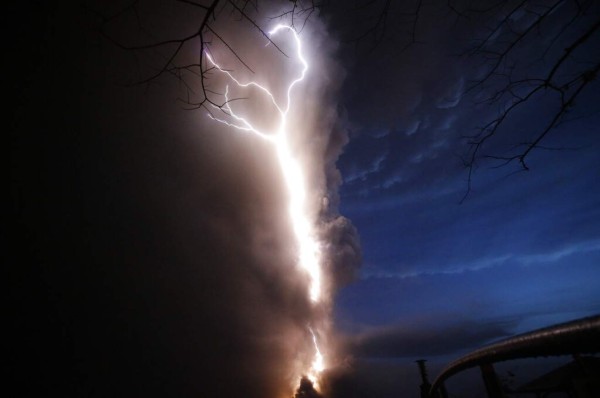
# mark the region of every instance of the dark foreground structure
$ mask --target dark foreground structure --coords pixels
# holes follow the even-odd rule
[[[584,358],[581,354],[594,354],[600,352],[600,314],[518,335],[484,347],[466,355],[450,363],[437,377],[429,390],[429,397],[445,396],[444,381],[455,374],[470,368],[477,367],[481,369],[483,379],[489,398],[500,398],[505,397],[505,393],[494,370],[493,364],[497,362],[524,358],[572,355],[575,359],[573,363],[558,369],[512,392],[516,394],[532,393],[539,397],[543,397],[550,392],[549,388],[561,388],[571,396],[578,398],[587,398],[600,397],[600,381],[598,377],[595,358]],[[562,385],[556,386],[545,384],[539,379],[549,379],[558,380],[553,375],[564,374]]]

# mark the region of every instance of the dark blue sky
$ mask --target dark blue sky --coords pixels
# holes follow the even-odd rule
[[[388,35],[369,51],[368,37],[361,53],[348,46],[351,63],[343,97],[352,137],[338,163],[344,178],[341,194],[341,212],[350,218],[359,231],[363,252],[363,266],[357,281],[340,292],[336,302],[336,322],[351,338],[363,358],[377,357],[407,361],[422,356],[434,360],[439,354],[458,354],[505,336],[600,312],[600,139],[598,107],[600,92],[597,81],[589,85],[563,123],[548,134],[542,145],[551,149],[532,151],[527,160],[528,172],[516,162],[495,169],[502,161],[486,159],[482,155],[508,156],[541,131],[558,109],[558,98],[546,90],[512,114],[482,150],[473,174],[471,191],[461,204],[468,187],[468,171],[460,161],[469,148],[464,136],[475,134],[477,129],[497,117],[507,102],[490,103],[482,101],[507,84],[507,76],[494,76],[482,86],[467,90],[493,66],[496,59],[479,54],[465,55],[499,23],[510,7],[500,10],[496,17],[475,13],[464,19],[442,5],[429,4],[423,7],[417,27],[417,41],[405,50],[393,52],[409,40],[405,32],[388,26]],[[571,2],[566,2],[537,33],[521,41],[501,71],[515,80],[547,75],[554,58],[597,19],[597,7],[592,7],[591,16],[577,20],[556,42],[551,41],[563,22],[575,14]],[[574,73],[586,62],[597,63],[598,33],[578,51],[575,61],[563,67],[564,77]],[[513,37],[505,25],[491,40],[495,50],[507,45]],[[531,23],[531,15],[520,13],[510,19],[516,32]],[[552,43],[544,58],[539,56]],[[438,345],[445,340],[443,351]]]
[[[467,187],[467,173],[452,152],[458,148],[458,133],[479,118],[461,109],[473,106],[466,101],[452,110],[465,113],[464,118],[442,132],[450,142],[447,148],[435,148],[434,136],[441,132],[434,127],[421,129],[410,136],[401,130],[371,134],[365,129],[350,142],[340,162],[345,181],[341,193],[341,210],[354,222],[360,233],[364,257],[360,282],[344,290],[338,302],[340,319],[367,323],[398,322],[414,313],[449,312],[473,316],[519,316],[552,315],[550,322],[599,310],[600,270],[596,265],[600,257],[600,189],[597,183],[600,164],[597,153],[597,118],[591,117],[556,130],[555,135],[569,135],[568,142],[582,148],[572,151],[538,153],[531,157],[531,171],[503,177],[512,171],[509,167],[492,171],[481,168],[476,171],[473,190],[464,203],[458,204]],[[396,312],[387,309],[385,303],[398,310],[404,301],[413,310]],[[368,315],[359,310],[370,306],[378,309],[376,314]],[[392,296],[384,296],[392,286],[397,286]],[[529,325],[541,325],[548,321],[540,320]],[[422,146],[414,141],[424,140]],[[424,159],[415,160],[421,153]]]

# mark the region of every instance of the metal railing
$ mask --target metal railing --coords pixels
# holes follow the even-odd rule
[[[443,369],[432,385],[429,393],[430,397],[435,396],[446,379],[464,370],[478,366],[481,367],[489,396],[497,396],[490,392],[490,387],[485,379],[491,368],[490,365],[496,362],[524,358],[596,353],[600,352],[600,315],[597,315],[536,330],[531,332],[520,334],[487,346],[472,352],[452,362]]]

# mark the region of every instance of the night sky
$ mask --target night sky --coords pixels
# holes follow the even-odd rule
[[[479,54],[463,56],[486,36],[499,19],[463,18],[447,8],[430,5],[422,10],[417,28],[417,42],[398,54],[392,51],[410,42],[410,34],[390,24],[388,37],[396,34],[396,41],[382,39],[368,55],[353,59],[349,80],[342,95],[351,123],[351,139],[338,163],[345,180],[340,192],[342,213],[350,218],[360,233],[364,259],[359,280],[341,291],[336,302],[336,321],[360,356],[398,364],[422,357],[439,364],[483,344],[513,334],[597,313],[600,309],[600,187],[598,84],[592,85],[565,122],[548,135],[545,146],[564,150],[541,150],[531,154],[526,172],[515,162],[495,169],[502,161],[482,159],[473,174],[471,191],[461,204],[468,187],[468,173],[461,161],[468,147],[462,136],[471,135],[499,114],[502,105],[482,102],[506,82],[501,77],[464,94],[496,62]],[[501,137],[490,142],[485,154],[503,156],[515,151],[515,145],[530,140],[557,108],[555,97],[541,97],[506,121]],[[515,66],[513,80],[546,74],[552,51],[562,51],[572,39],[568,36],[542,59],[540,52],[545,50],[563,19],[574,15],[570,4],[564,4],[549,24],[530,40],[525,40],[510,64]],[[600,43],[597,33],[594,42],[580,52],[577,61],[598,62],[597,49]],[[598,17],[597,4],[586,23],[574,26],[571,35],[583,31]],[[527,26],[529,15],[520,12],[511,23],[515,30]],[[408,6],[394,10],[398,13],[414,10]],[[497,35],[498,44],[512,37]]]
[[[9,375],[23,396],[281,396],[290,391],[287,379],[299,360],[296,348],[310,344],[303,329],[318,318],[305,296],[306,280],[295,276],[289,228],[285,222],[286,200],[269,146],[210,122],[202,110],[186,111],[177,99],[182,86],[169,75],[140,86],[128,86],[164,58],[132,55],[97,33],[106,24],[100,16],[112,14],[121,7],[45,2],[39,5],[14,6],[5,17],[18,22],[9,42],[10,157],[9,172],[10,199],[7,264],[10,312]],[[597,79],[588,83],[560,124],[546,135],[541,148],[528,154],[526,172],[516,160],[502,166],[502,160],[487,157],[509,157],[540,133],[560,107],[557,96],[547,89],[510,115],[497,134],[482,147],[471,177],[462,160],[469,149],[467,136],[499,115],[507,97],[493,103],[484,100],[506,86],[508,70],[513,80],[544,76],[569,45],[598,21],[600,9],[595,1],[562,32],[561,28],[577,13],[572,1],[559,2],[546,23],[517,45],[505,64],[482,85],[469,89],[491,69],[495,59],[482,51],[469,53],[517,2],[483,13],[460,1],[455,12],[444,2],[423,2],[415,20],[416,2],[396,1],[387,12],[385,31],[371,31],[386,1],[358,8],[332,0],[305,30],[317,65],[310,90],[303,111],[312,135],[299,139],[318,191],[310,197],[316,204],[328,199],[319,211],[322,238],[330,242],[327,250],[329,283],[336,289],[332,306],[331,352],[337,364],[325,377],[329,396],[418,396],[417,358],[429,359],[432,377],[449,361],[479,346],[514,334],[600,312],[600,92]],[[132,44],[192,30],[203,13],[184,7],[151,2],[121,16],[109,33]],[[556,79],[567,80],[598,64],[600,32],[597,28],[561,69]],[[251,59],[256,31],[224,13],[216,26]],[[509,25],[514,32],[525,30],[534,17],[557,2],[531,2],[529,11],[512,14]],[[478,376],[466,375],[454,387],[465,397],[479,393]],[[515,34],[504,28],[491,38],[487,50],[497,51]],[[277,76],[276,65],[258,58],[253,65]],[[260,11],[273,16],[279,8],[269,2]]]

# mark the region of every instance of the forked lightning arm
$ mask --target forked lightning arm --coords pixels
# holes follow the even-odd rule
[[[301,165],[293,155],[290,148],[287,125],[290,108],[293,102],[292,97],[294,87],[305,79],[308,69],[308,64],[302,53],[302,43],[297,33],[292,27],[280,24],[270,31],[268,35],[272,36],[283,30],[290,32],[295,42],[297,51],[296,56],[302,67],[300,74],[292,80],[287,87],[285,103],[282,107],[268,88],[254,81],[242,82],[235,78],[232,73],[224,69],[206,52],[206,58],[216,69],[225,74],[239,88],[254,88],[265,94],[276,108],[278,116],[278,122],[276,131],[268,132],[262,131],[254,126],[247,118],[237,113],[230,105],[229,86],[225,88],[225,102],[222,107],[212,106],[226,114],[225,118],[218,118],[209,113],[209,117],[218,122],[239,130],[251,133],[273,144],[276,150],[280,166],[289,195],[290,201],[288,209],[292,226],[297,242],[299,250],[299,266],[308,273],[310,279],[309,294],[310,300],[314,303],[321,301],[323,297],[321,278],[321,252],[311,220],[306,210],[306,181]],[[307,375],[314,383],[324,368],[324,363],[314,331],[309,327],[316,353]]]

